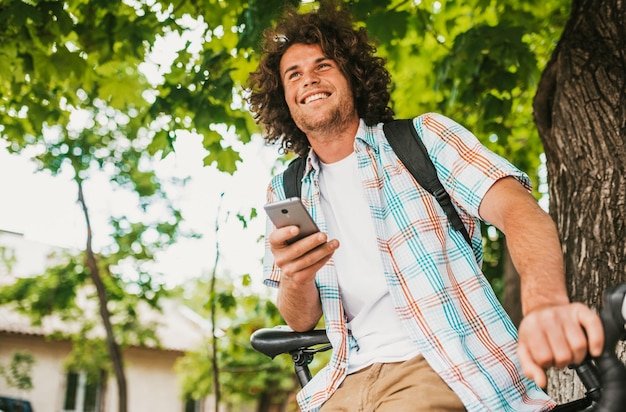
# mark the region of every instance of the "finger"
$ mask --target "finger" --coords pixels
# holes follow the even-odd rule
[[[575,335],[575,331],[571,331],[557,318],[550,328],[550,332],[548,335],[549,349],[551,353],[551,361],[546,361],[543,365],[544,367],[553,366],[560,369],[565,368],[575,360],[575,354],[572,349],[571,342],[572,337],[569,335]]]
[[[591,322],[590,326],[593,330],[593,315],[590,319],[586,317],[593,314],[587,307],[581,304],[571,304],[569,309],[571,314],[572,315],[566,318],[566,322],[563,326],[565,335],[567,342],[566,342],[571,352],[572,359],[568,360],[570,364],[578,364],[582,362],[587,355],[589,349],[588,344],[589,344],[588,335],[586,332],[585,322]],[[602,334],[602,330],[600,327],[600,334]],[[559,366],[564,366],[566,365],[559,364]]]
[[[600,356],[602,352],[604,343],[604,331],[601,319],[595,311],[581,304],[578,313],[578,318],[580,323],[585,330],[589,353],[595,357]]]
[[[315,273],[325,265],[331,258],[333,253],[336,248],[333,248],[331,244],[328,244],[321,247],[323,254],[311,257],[311,264],[304,269],[310,270]],[[305,264],[310,261],[306,260]],[[308,255],[306,258],[309,259]]]
[[[586,357],[588,352],[587,339],[582,329],[576,329],[572,327],[567,330],[567,340],[566,345],[569,345],[570,359],[566,359],[564,355],[556,361],[556,367],[563,368],[569,365],[581,363]]]
[[[323,242],[320,244],[314,243],[315,247],[309,250],[308,245],[303,245],[302,249],[305,253],[297,253],[299,257],[295,261],[299,270],[313,267],[320,268],[328,261],[337,248],[339,243],[336,239],[329,242]],[[296,246],[296,250],[298,250]]]
[[[308,278],[314,275],[320,268],[326,264],[340,244],[336,239],[329,242],[323,242],[319,244],[320,239],[327,239],[321,236],[317,240],[313,239],[304,243],[305,238],[280,252],[275,255],[276,263],[282,270],[284,275]],[[298,275],[299,272],[306,272]]]
[[[525,344],[520,344],[517,351],[519,359],[523,374],[528,378],[532,380],[541,388],[545,388],[547,384],[547,378],[544,369],[537,364],[534,360],[527,348]]]
[[[333,245],[327,248],[321,247],[327,244],[327,235],[321,232],[311,235],[289,245],[284,245],[277,248],[272,248],[272,253],[274,253],[276,264],[284,270],[290,265],[292,271],[297,271],[313,265],[333,251]]]
[[[274,259],[277,266],[284,270],[290,263],[297,260],[314,249],[326,243],[327,238],[326,234],[319,232],[311,235],[289,245],[284,241],[293,237],[294,229],[297,233],[299,229],[293,226],[286,230],[278,229],[270,235],[270,250],[274,256]]]
[[[298,226],[292,225],[276,229],[270,234],[269,239],[269,243],[272,248],[278,249],[283,248],[287,246],[287,241],[295,236],[299,234],[299,230]]]
[[[544,325],[553,323],[546,319],[546,315],[542,313],[532,313],[522,320],[520,327],[519,334],[520,346],[524,347],[527,353],[529,360],[540,367],[547,369],[553,365],[553,352],[552,345],[550,341],[551,335],[555,332],[551,329],[549,334],[545,332]]]

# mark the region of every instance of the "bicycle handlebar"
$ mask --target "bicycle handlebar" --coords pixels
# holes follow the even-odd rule
[[[622,284],[607,290],[604,296],[604,304],[600,314],[604,326],[605,342],[601,356],[594,360],[598,368],[602,393],[596,412],[609,412],[623,410],[626,404],[626,369],[616,354],[616,346],[618,342],[626,337],[626,321],[624,317],[623,310],[626,304],[626,284]]]

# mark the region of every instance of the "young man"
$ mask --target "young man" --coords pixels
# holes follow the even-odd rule
[[[322,316],[334,351],[330,362],[297,397],[302,410],[424,411],[547,410],[555,405],[538,386],[546,385],[545,368],[582,361],[588,347],[593,355],[600,353],[603,342],[601,321],[590,308],[570,301],[566,293],[561,252],[555,225],[530,195],[528,177],[509,163],[483,147],[471,133],[451,120],[436,114],[421,115],[412,121],[472,238],[472,248],[452,226],[435,200],[417,184],[389,146],[381,126],[392,118],[388,89],[390,77],[363,29],[354,29],[348,12],[330,8],[301,16],[291,8],[275,28],[267,31],[260,66],[251,76],[250,108],[265,130],[267,142],[281,142],[283,149],[308,158],[302,184],[302,200],[322,231],[289,245],[285,242],[299,232],[297,226],[276,229],[268,223],[265,283],[278,288],[278,308],[290,327],[300,332],[314,328]],[[518,334],[480,271],[482,257],[479,219],[490,222],[506,234],[507,244],[521,277],[524,318]],[[285,199],[281,174],[269,185],[268,202]]]

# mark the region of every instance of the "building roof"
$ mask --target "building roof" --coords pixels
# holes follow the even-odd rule
[[[209,336],[208,322],[204,321],[200,316],[187,307],[177,302],[170,300],[161,300],[162,311],[150,310],[139,310],[141,320],[147,324],[154,322],[156,326],[156,335],[159,339],[160,349],[183,352],[197,349]],[[36,336],[50,336],[59,332],[66,334],[77,330],[77,324],[61,321],[58,316],[48,316],[43,319],[40,326],[32,325],[29,317],[17,311],[9,305],[0,305],[0,332]],[[102,328],[98,328],[95,334],[103,336],[104,332]],[[155,344],[147,346],[157,348]]]

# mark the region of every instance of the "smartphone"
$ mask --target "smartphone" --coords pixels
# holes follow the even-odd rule
[[[290,244],[296,241],[319,231],[318,227],[298,197],[293,197],[281,201],[265,204],[264,208],[268,216],[277,228],[293,225],[300,227],[300,233],[295,237],[286,242]]]

